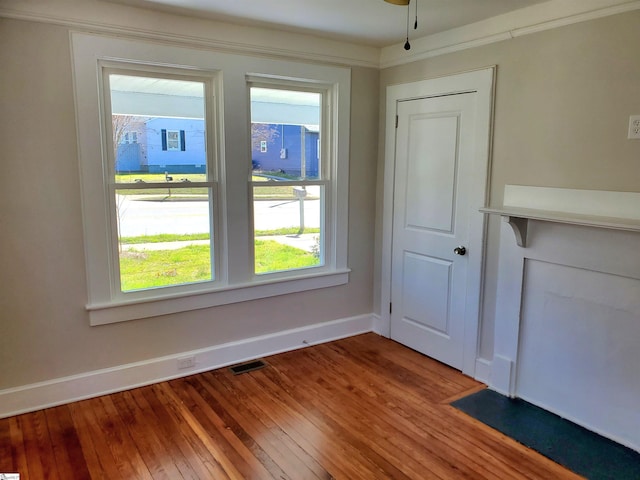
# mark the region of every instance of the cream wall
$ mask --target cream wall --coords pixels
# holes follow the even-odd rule
[[[105,326],[90,327],[84,306],[87,300],[69,38],[65,19],[48,23],[0,19],[0,43],[6,47],[0,51],[0,234],[0,270],[4,273],[0,295],[0,389],[126,364],[331,320],[369,313],[378,308],[383,171],[385,86],[497,65],[494,144],[490,204],[499,207],[505,183],[609,190],[640,191],[640,142],[625,139],[629,114],[640,114],[640,59],[633,47],[640,43],[640,11],[577,24],[382,70],[362,66],[352,67],[351,153],[349,231],[350,284],[344,286]],[[91,14],[112,22],[119,18],[128,23],[120,33],[132,32],[134,23],[144,30],[182,28],[204,37],[213,25],[201,19],[173,18],[101,2],[57,0],[89,25],[98,21]],[[493,349],[499,221],[490,219],[481,356],[491,360]],[[345,45],[354,65],[371,64],[372,50]],[[305,38],[323,59],[337,45]],[[265,38],[284,54],[288,37],[271,32]],[[176,30],[170,37],[175,40],[182,35]],[[207,41],[199,48],[213,48]],[[47,8],[48,2],[40,2],[39,8]],[[264,32],[249,32],[257,38]]]
[[[497,65],[493,151],[491,171],[490,206],[501,206],[504,184],[518,184],[599,190],[640,191],[640,140],[627,140],[629,114],[640,114],[640,59],[636,47],[640,42],[640,12],[635,11],[524,36],[489,45],[382,70],[380,79],[381,99],[378,192],[383,191],[385,90],[388,85],[404,83]],[[499,233],[499,221],[492,217],[489,230],[483,326],[481,334],[481,357],[492,359]],[[382,197],[377,197],[377,238],[375,258],[380,259]]]
[[[36,22],[0,19],[0,79],[1,102],[0,107],[0,230],[1,234],[0,269],[3,273],[0,295],[0,390],[32,383],[207,347],[246,338],[348,317],[371,313],[373,292],[373,256],[376,144],[378,110],[377,103],[379,74],[376,69],[361,67],[352,68],[349,258],[350,282],[343,286],[110,325],[91,327],[84,307],[87,302],[77,149],[69,35],[69,28]]]

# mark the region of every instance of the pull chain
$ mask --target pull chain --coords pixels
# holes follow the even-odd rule
[[[409,49],[410,51],[411,46],[409,42],[409,32],[410,4],[408,4],[407,7],[407,13],[406,34],[406,41],[404,45],[404,49],[408,51]],[[416,4],[417,4],[417,0],[416,0]]]

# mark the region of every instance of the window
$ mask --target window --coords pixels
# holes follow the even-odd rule
[[[171,130],[161,129],[162,147],[162,151],[186,151],[185,130]]]
[[[137,132],[133,131],[131,132],[124,132],[120,141],[117,137],[117,134],[114,134],[114,142],[117,144],[133,144],[137,143]]]
[[[251,181],[254,217],[254,271],[258,275],[322,266],[324,262],[324,236],[322,227],[325,214],[323,210],[325,191],[329,186],[327,170],[319,156],[322,120],[331,117],[323,113],[324,97],[328,92],[310,90],[304,84],[294,87],[261,86],[255,84],[250,87],[251,106],[252,144],[259,142],[266,152],[268,143],[280,146],[280,154],[262,157],[259,169],[253,169]]]
[[[94,325],[137,319],[343,284],[348,282],[347,241],[350,69],[210,51],[74,32],[72,38],[78,139],[81,171],[89,320]]]
[[[115,229],[111,233],[112,243],[117,244],[118,263],[113,264],[114,289],[122,293],[212,281],[215,277],[212,242],[212,202],[215,186],[211,169],[198,167],[202,163],[207,164],[204,136],[207,122],[205,118],[207,91],[211,90],[212,79],[200,79],[187,74],[150,72],[105,67],[103,69],[103,90],[106,120],[104,125],[111,126],[114,149],[107,152],[109,177],[107,183]],[[122,131],[134,124],[143,129],[147,156],[140,155],[126,162],[120,157],[131,152],[116,147]],[[184,139],[187,130],[194,139],[200,137],[186,155],[174,156],[171,151],[186,151]],[[134,138],[127,132],[123,135],[127,143]],[[185,127],[178,130],[167,128],[176,126]],[[126,171],[120,167],[126,163]]]

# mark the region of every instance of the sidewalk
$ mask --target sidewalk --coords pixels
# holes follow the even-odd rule
[[[257,237],[257,239],[264,240],[273,240],[279,243],[287,245],[304,250],[308,252],[312,252],[315,244],[316,246],[316,238],[319,238],[320,234],[316,233],[314,234],[291,235],[279,236],[271,236]]]

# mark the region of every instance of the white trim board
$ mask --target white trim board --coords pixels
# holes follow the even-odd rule
[[[492,361],[482,358],[478,358],[476,361],[475,373],[474,378],[478,381],[488,385],[490,384],[491,375],[492,367]]]
[[[374,318],[372,313],[308,326],[209,347],[205,348],[118,366],[8,389],[0,390],[0,418],[16,415],[107,394],[131,389],[163,381],[186,376],[231,365],[249,360],[307,347],[373,331]],[[195,357],[195,367],[178,370],[178,360],[190,356]]]

